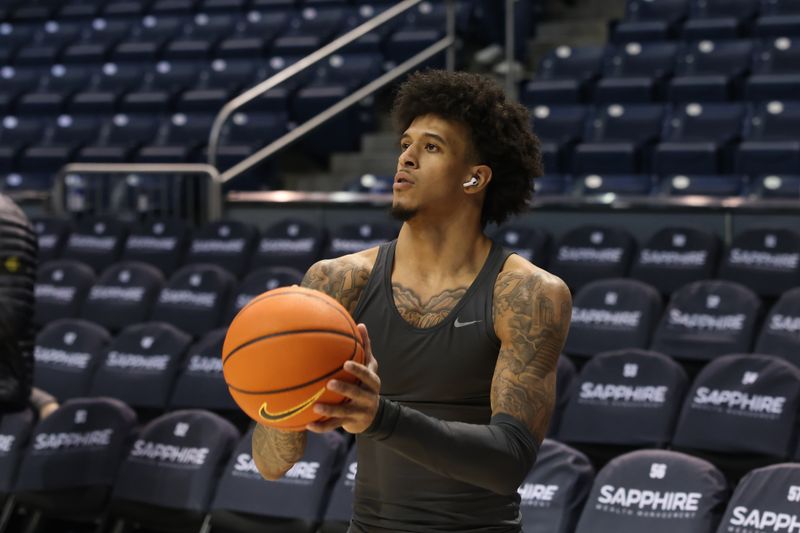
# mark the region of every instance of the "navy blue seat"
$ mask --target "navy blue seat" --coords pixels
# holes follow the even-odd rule
[[[261,239],[254,254],[252,263],[251,270],[263,267],[274,266],[289,267],[304,272],[315,262],[320,258],[325,234],[322,228],[310,222],[298,219],[286,219],[274,223],[263,230]]]
[[[20,172],[53,174],[66,164],[72,161],[77,151],[97,138],[101,122],[97,117],[89,116],[76,116],[64,114],[58,116],[55,122],[47,131],[45,136],[36,143],[24,150],[20,156],[18,168]]]
[[[151,141],[156,137],[159,126],[157,117],[145,114],[134,114],[118,113],[105,123],[101,131],[96,144],[84,147],[79,152],[77,159],[82,161],[105,162],[122,162],[129,161],[133,158],[133,154],[144,144]]]
[[[605,54],[605,48],[596,46],[573,47],[565,46],[559,46],[544,57],[537,69],[535,78],[524,85],[521,91],[520,100],[524,105],[531,106],[546,103],[560,104],[577,103],[586,100],[590,84],[598,77],[601,71]]]
[[[752,74],[745,84],[745,97],[752,100],[764,101],[769,100],[792,100],[797,98],[797,94],[800,87],[800,76],[797,65],[800,60],[800,40],[786,37],[780,37],[760,44],[754,56]]]
[[[566,533],[574,531],[580,512],[589,493],[594,476],[594,469],[586,456],[577,450],[554,440],[545,439],[540,448],[535,465],[528,474],[518,490],[523,524],[522,529],[523,533]]]
[[[595,225],[583,225],[568,231],[559,239],[548,267],[557,275],[561,277],[574,292],[578,290],[589,282],[605,278],[618,278],[625,277],[635,248],[635,240],[625,229]]]
[[[0,121],[0,171],[10,171],[16,164],[17,160],[25,148],[41,139],[44,133],[46,125],[44,120],[39,117],[20,117],[12,115],[5,115]]]
[[[534,198],[552,196],[560,196],[570,194],[572,183],[570,175],[554,174],[547,174],[534,179]]]
[[[677,197],[686,196],[707,196],[723,198],[741,196],[748,191],[748,180],[746,176],[729,174],[725,175],[695,175],[678,174],[662,176],[660,189],[664,195]]]
[[[620,196],[646,196],[651,193],[653,186],[653,178],[648,175],[590,174],[577,179],[576,189],[579,194],[583,196],[603,196],[607,195]]]
[[[390,223],[379,222],[345,223],[330,231],[330,239],[323,253],[323,257],[331,258],[358,252],[376,246],[397,237],[397,227]]]
[[[694,0],[691,6],[690,17],[683,26],[683,38],[690,40],[736,38],[745,34],[748,28],[759,11],[759,0]]]
[[[144,262],[152,265],[159,269],[165,276],[171,276],[177,268],[182,263],[189,237],[189,229],[183,221],[176,219],[156,219],[141,223],[133,228],[126,241],[122,254],[122,260]]]
[[[551,438],[555,438],[558,434],[562,417],[574,389],[577,375],[577,371],[575,365],[568,356],[561,354],[558,359],[557,367],[556,386],[556,400],[547,433],[547,437]]]
[[[229,412],[238,409],[229,392],[222,371],[222,349],[227,329],[221,328],[210,331],[198,341],[189,347],[178,374],[169,403],[171,409],[186,408],[195,408]]]
[[[550,173],[569,172],[570,166],[570,158],[572,150],[582,137],[585,130],[585,125],[589,112],[587,107],[576,105],[536,105],[531,111],[531,125],[539,140],[545,172]]]
[[[631,42],[609,51],[606,59],[602,77],[595,86],[593,100],[598,103],[643,102],[649,102],[661,99],[663,81],[672,74],[679,45],[673,42],[653,43],[643,43]]]
[[[711,103],[689,103],[675,106],[667,119],[661,141],[655,148],[653,160],[653,171],[660,174],[686,173],[711,175],[730,171],[733,148],[733,143],[739,139],[746,113],[746,108],[743,104]]]
[[[650,154],[652,146],[658,139],[663,127],[664,107],[656,104],[632,104],[628,105],[612,104],[598,109],[593,118],[588,122],[584,141],[576,146],[574,154],[574,174],[634,174],[647,171],[649,167]]]
[[[276,288],[300,284],[303,278],[303,273],[295,269],[287,267],[264,267],[251,271],[237,287],[231,299],[229,309],[226,315],[226,323],[230,322],[243,307],[260,294]]]
[[[43,326],[52,321],[62,318],[72,318],[77,317],[87,293],[95,281],[94,271],[88,266],[78,261],[63,259],[50,261],[42,264],[38,269],[35,287],[35,306],[34,323],[39,326]]]
[[[325,511],[324,520],[319,529],[320,533],[346,533],[351,520],[355,485],[358,465],[357,460],[357,446],[351,446],[343,465],[342,471],[332,490],[327,507]]]
[[[774,529],[779,530],[783,527],[797,527],[797,495],[800,485],[800,464],[782,463],[752,470],[739,482],[719,526],[718,533],[734,531],[744,524],[753,524],[761,530],[761,526],[770,527],[766,524],[775,523]]]
[[[230,422],[210,412],[199,410],[182,410],[160,416],[144,427],[121,465],[111,498],[110,515],[150,530],[199,529],[207,513],[219,473],[227,461],[240,437],[239,432]]]
[[[729,492],[725,476],[712,464],[704,460],[678,452],[662,450],[639,450],[616,457],[598,472],[575,533],[613,532],[618,533],[671,533],[678,530],[682,533],[710,533],[720,520]]]
[[[225,269],[236,277],[240,277],[248,266],[258,237],[258,233],[255,227],[243,222],[231,220],[218,220],[196,230],[190,242],[186,258],[186,264],[199,263],[206,263],[216,265]]]
[[[724,101],[734,99],[741,93],[744,76],[749,73],[754,47],[753,42],[748,40],[704,40],[687,46],[684,52],[678,56],[676,71],[667,88],[667,96],[670,101]]]
[[[777,297],[789,290],[800,285],[800,233],[795,229],[773,227],[746,230],[737,234],[723,256],[718,275],[722,279],[728,279],[748,287],[763,297]]]
[[[23,93],[32,91],[41,83],[41,78],[39,69],[29,67],[5,65],[0,68],[0,80],[2,80],[2,86],[0,86],[0,109],[5,114],[11,112],[18,97]]]
[[[800,368],[800,286],[788,291],[780,297],[770,310],[761,328],[754,352],[779,356]]]
[[[800,35],[800,3],[793,0],[762,0],[760,16],[756,21],[753,30],[754,35],[761,37],[769,37],[796,36]]]
[[[757,195],[762,198],[769,199],[795,199],[800,198],[800,174],[796,175],[781,175],[769,174],[756,177],[754,181],[754,188]]]
[[[687,361],[708,361],[725,354],[748,352],[752,347],[755,325],[761,309],[761,301],[755,293],[746,287],[733,282],[720,280],[704,280],[691,283],[673,293],[670,301],[654,334],[650,349]]]
[[[87,217],[78,222],[69,237],[62,252],[62,257],[66,259],[74,259],[80,261],[93,268],[95,272],[99,273],[118,260],[129,230],[129,225],[122,221],[111,217],[94,219]]]
[[[0,495],[6,496],[12,492],[22,458],[35,424],[35,415],[30,407],[19,411],[4,413],[0,419],[0,432],[4,445],[0,453]]]
[[[143,64],[136,62],[106,62],[92,79],[88,87],[74,95],[68,105],[68,111],[75,113],[84,112],[89,113],[102,112],[107,115],[115,112],[124,94],[132,90],[141,83],[144,76],[145,68]]]
[[[546,230],[520,224],[507,223],[497,229],[492,237],[508,249],[527,260],[543,267],[546,265],[548,249],[551,242],[550,236]]]
[[[612,25],[610,39],[612,43],[639,42],[665,40],[675,35],[677,24],[683,21],[689,13],[689,0],[661,0],[657,1],[643,0],[630,0],[627,2],[625,19]]]
[[[334,481],[339,476],[346,451],[345,440],[341,434],[334,432],[323,435],[309,434],[303,457],[280,479],[273,481],[265,481],[257,469],[252,457],[252,433],[248,432],[239,442],[220,480],[212,505],[212,524],[224,530],[293,533],[315,533],[323,518]]]
[[[444,37],[444,32],[440,29],[402,29],[395,32],[389,37],[385,46],[385,57],[389,66],[397,65],[423,50],[437,41]],[[422,64],[423,68],[429,66],[443,66],[443,55],[440,54]]]
[[[736,154],[735,171],[743,174],[758,175],[766,173],[780,173],[794,174],[800,166],[800,141],[797,136],[800,126],[800,102],[790,101],[774,101],[769,103],[758,105],[745,123],[742,142]]]
[[[656,288],[663,294],[671,294],[681,287],[691,282],[712,278],[716,271],[721,245],[719,237],[703,230],[689,227],[665,227],[656,232],[643,244],[632,265],[630,276],[648,283]]]
[[[154,143],[143,146],[138,153],[137,160],[145,162],[152,162],[175,163],[192,161],[199,162],[206,162],[206,156],[203,150],[207,142],[209,134],[215,115],[211,113],[184,113],[180,112],[174,114],[162,123],[161,134],[156,138]]]
[[[162,322],[148,322],[127,326],[114,338],[100,360],[92,379],[89,394],[93,396],[112,396],[125,402],[132,407],[161,410],[166,407],[179,368],[184,355],[190,344],[192,337],[170,325]]]
[[[40,265],[46,262],[60,257],[61,251],[72,228],[72,224],[70,220],[60,218],[39,216],[30,218],[37,235],[39,249],[38,252],[38,259]]]

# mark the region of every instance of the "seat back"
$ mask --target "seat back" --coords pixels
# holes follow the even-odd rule
[[[90,288],[95,283],[95,274],[89,266],[74,260],[55,260],[42,264],[38,269],[35,287],[35,308],[34,321],[37,325],[42,326],[61,318],[70,318],[77,317],[84,300]]]
[[[257,296],[267,291],[280,287],[284,287],[294,285],[299,285],[302,281],[303,277],[302,273],[292,268],[280,267],[267,267],[253,271],[238,285],[231,300],[229,310],[226,314],[226,323],[229,323],[244,306]]]
[[[594,533],[599,531],[621,533],[670,533],[677,531],[684,533],[711,533],[716,526],[723,512],[727,494],[727,483],[722,473],[707,461],[676,452],[660,450],[641,450],[622,455],[612,460],[598,473],[575,533]]]
[[[574,297],[570,330],[564,350],[568,354],[587,357],[603,351],[627,348],[646,348],[649,344],[654,329],[661,316],[662,304],[660,295],[656,289],[642,282],[628,279],[604,279],[591,282],[583,286]]]
[[[672,442],[675,447],[703,450],[714,453],[763,455],[773,458],[789,458],[793,450],[800,406],[800,369],[774,356],[750,354],[723,356],[713,361],[701,370],[687,395]]]
[[[126,241],[122,254],[122,260],[137,261],[147,263],[159,269],[165,277],[171,276],[182,262],[188,238],[188,229],[182,221],[165,219],[146,222],[134,228]]]
[[[330,240],[323,255],[327,258],[331,258],[353,253],[377,246],[396,237],[398,232],[397,227],[390,223],[374,222],[364,222],[362,223],[350,223],[341,225],[330,232]]]
[[[656,104],[611,104],[597,109],[592,120],[587,122],[587,130],[585,134],[585,140],[592,142],[630,142],[643,143],[657,139],[661,133],[663,125],[664,113],[663,106]]]
[[[321,228],[309,222],[296,219],[287,219],[275,223],[266,228],[263,232],[252,261],[252,269],[270,266],[281,266],[294,268],[303,272],[320,258],[324,237],[324,232]]]
[[[35,415],[29,407],[19,411],[4,413],[0,419],[0,495],[7,495],[12,491],[22,457],[34,427]]]
[[[597,76],[601,70],[605,51],[604,47],[592,46],[574,47],[560,46],[547,53],[537,68],[537,79],[565,79],[586,80]]]
[[[237,408],[227,388],[222,371],[222,347],[227,331],[226,327],[210,331],[189,348],[177,378],[170,402],[171,408],[197,408],[213,410],[224,410],[231,411]]]
[[[767,297],[776,297],[795,287],[800,286],[800,232],[790,229],[776,227],[746,230],[735,236],[730,247],[723,256],[719,273],[720,278],[736,282],[748,287],[760,295]]]
[[[676,105],[668,118],[662,140],[682,142],[689,141],[713,141],[719,143],[725,143],[739,136],[747,110],[743,104],[735,103],[690,103]]]
[[[684,52],[677,57],[676,76],[687,76],[717,74],[730,76],[740,74],[748,70],[753,56],[754,46],[751,40],[703,40],[687,46]]]
[[[599,354],[587,362],[577,379],[577,383],[563,416],[558,438],[566,442],[644,447],[662,447],[670,442],[688,384],[688,378],[679,364],[663,354],[641,350],[628,349]]]
[[[96,220],[85,219],[78,223],[68,239],[62,253],[63,258],[81,261],[91,267],[98,274],[117,261],[128,234],[128,225],[118,220],[109,218]]]
[[[547,259],[548,246],[550,242],[550,236],[546,231],[539,229],[516,224],[506,224],[497,230],[493,237],[498,242],[521,257],[542,267],[546,265]]]
[[[761,303],[757,295],[745,287],[732,282],[716,280],[695,282],[685,286],[674,293],[656,330],[651,345],[651,349],[684,360],[707,361],[724,354],[748,352],[752,344],[755,324],[760,311]]]
[[[755,352],[780,356],[800,368],[800,286],[783,294],[770,310],[762,326],[756,343]]]
[[[191,240],[186,260],[187,264],[198,263],[213,264],[224,268],[237,277],[242,275],[250,260],[250,256],[258,236],[255,228],[245,223],[233,221],[215,221],[196,231]]]
[[[633,238],[626,230],[604,226],[587,225],[576,228],[566,233],[558,242],[550,264],[552,271],[566,282],[573,291],[577,291],[586,284],[597,279],[624,277],[627,273],[630,261],[634,251],[635,243]]]
[[[185,333],[166,323],[150,322],[128,326],[122,330],[110,345],[94,375],[90,391],[92,395],[117,397],[134,407],[162,409],[166,406],[181,360],[191,341],[191,337]]]
[[[603,71],[604,77],[662,77],[668,75],[674,70],[675,58],[679,49],[679,45],[672,42],[643,43],[631,42],[613,49],[606,59]]]

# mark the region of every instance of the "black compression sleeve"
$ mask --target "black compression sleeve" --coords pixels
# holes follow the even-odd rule
[[[538,445],[530,431],[514,417],[502,413],[492,417],[489,425],[482,425],[440,420],[381,397],[378,412],[372,425],[360,435],[379,441],[397,453],[441,475],[488,489],[499,494],[514,494],[537,459]]]

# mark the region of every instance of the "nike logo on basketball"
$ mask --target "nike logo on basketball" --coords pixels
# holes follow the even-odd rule
[[[460,322],[460,321],[459,317],[455,320],[454,327],[459,328],[475,324],[483,321],[477,320],[465,322]]]
[[[267,421],[280,421],[285,420],[307,409],[321,397],[325,391],[325,386],[314,395],[300,404],[296,406],[280,412],[274,412],[270,411],[266,401],[262,404],[259,410],[260,417]]]

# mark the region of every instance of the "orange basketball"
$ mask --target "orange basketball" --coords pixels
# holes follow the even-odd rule
[[[364,352],[360,336],[355,323],[344,307],[331,297],[319,291],[294,286],[271,290],[256,297],[237,314],[227,331],[222,353],[224,377],[231,395],[241,409],[259,423],[284,430],[302,431],[308,423],[326,418],[314,413],[313,406],[316,402],[337,403],[344,401],[344,397],[327,389],[325,384],[332,379],[355,382],[356,378],[342,369],[347,359],[364,363]]]

